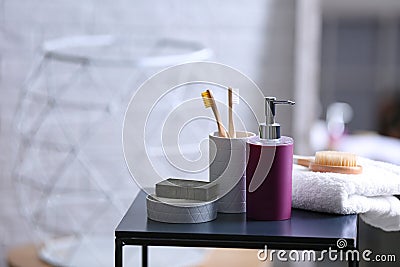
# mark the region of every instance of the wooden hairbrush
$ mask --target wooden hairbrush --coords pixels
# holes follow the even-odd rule
[[[294,155],[294,163],[303,166],[308,167],[311,171],[318,172],[329,172],[347,174],[358,174],[362,173],[362,166],[357,164],[357,156],[353,153],[334,151],[320,151],[315,153],[315,157],[307,157]]]

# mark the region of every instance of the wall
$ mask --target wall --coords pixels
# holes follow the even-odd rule
[[[293,98],[293,55],[295,0],[221,1],[184,1],[180,0],[166,1],[135,1],[119,0],[111,2],[85,1],[56,1],[0,0],[0,184],[0,259],[9,247],[36,239],[35,227],[22,216],[15,189],[15,184],[11,175],[16,157],[16,139],[14,135],[14,114],[21,89],[29,72],[41,57],[40,46],[45,40],[64,36],[82,34],[133,34],[138,36],[171,37],[200,41],[215,52],[215,60],[232,66],[239,69],[257,82],[266,94],[284,98]],[[283,111],[279,119],[288,127],[282,131],[286,134],[291,134],[291,111]],[[120,140],[111,140],[118,145]],[[4,262],[0,261],[0,266],[4,266]]]
[[[388,94],[398,91],[399,83],[398,77],[399,63],[399,37],[398,17],[391,16],[387,17],[367,16],[356,17],[329,17],[325,18],[322,45],[321,88],[322,104],[325,109],[331,102],[340,101],[348,102],[354,108],[354,117],[349,126],[350,131],[365,130],[378,131],[378,113],[381,103]]]

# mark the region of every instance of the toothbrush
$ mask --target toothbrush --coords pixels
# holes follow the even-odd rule
[[[222,137],[228,137],[226,132],[222,124],[221,120],[216,104],[215,100],[210,90],[207,89],[206,91],[201,93],[205,108],[207,108],[211,107],[217,122],[219,136]]]
[[[229,107],[228,114],[229,125],[228,129],[229,137],[232,138],[236,138],[236,133],[234,128],[233,117],[233,105],[239,103],[238,90],[239,89],[235,89],[233,90],[230,86],[228,89],[228,103]]]

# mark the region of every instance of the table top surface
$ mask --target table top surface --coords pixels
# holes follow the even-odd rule
[[[336,244],[337,239],[346,239],[349,246],[356,246],[357,234],[357,215],[339,215],[307,211],[298,209],[293,209],[291,219],[282,221],[262,221],[246,220],[246,213],[240,214],[228,214],[218,213],[217,219],[210,222],[195,224],[179,224],[165,223],[153,221],[147,218],[146,205],[146,193],[141,191],[136,198],[115,231],[116,238],[187,238],[189,235],[192,239],[199,238],[206,238],[212,240],[222,240],[228,238],[232,240],[242,241],[255,240],[264,240],[280,242],[287,242],[291,241],[317,243],[324,243],[328,242]]]

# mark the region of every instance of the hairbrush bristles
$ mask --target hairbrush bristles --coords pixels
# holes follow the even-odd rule
[[[353,167],[357,166],[357,156],[354,154],[345,152],[331,151],[320,151],[315,153],[315,163],[321,165],[332,166],[336,166]]]

